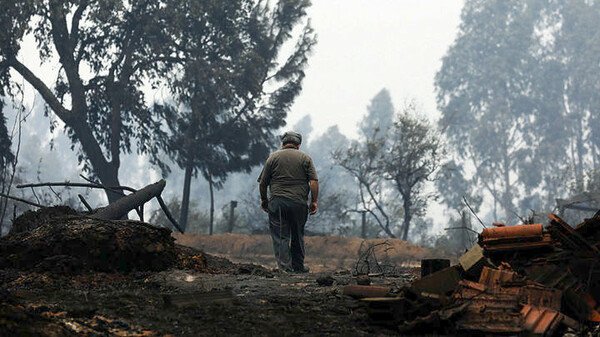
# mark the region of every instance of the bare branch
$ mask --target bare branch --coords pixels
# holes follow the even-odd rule
[[[48,182],[44,183],[30,184],[25,184],[17,185],[17,188],[41,187],[60,186],[79,187],[96,188],[108,190],[119,193],[123,195],[122,190],[126,190],[132,192],[138,191],[130,187],[124,186],[108,187],[100,184],[88,183],[82,183],[60,182]]]
[[[13,200],[28,204],[29,205],[34,206],[40,208],[46,208],[46,206],[41,205],[37,203],[33,202],[20,198],[12,196],[6,194],[0,193],[0,197],[2,197]]]

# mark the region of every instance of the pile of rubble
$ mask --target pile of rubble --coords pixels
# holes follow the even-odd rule
[[[551,336],[566,331],[581,331],[600,321],[600,249],[600,212],[593,217],[585,220],[574,228],[555,215],[550,215],[549,225],[535,224],[508,226],[499,224],[480,233],[478,243],[458,259],[459,263],[422,277],[393,295],[390,288],[366,286],[347,286],[344,290],[345,294],[361,299],[367,307],[370,318],[374,323],[392,325],[404,333],[493,334]]]

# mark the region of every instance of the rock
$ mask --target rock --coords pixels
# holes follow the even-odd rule
[[[321,286],[332,286],[336,280],[330,275],[326,275],[318,278],[317,278],[316,282]]]

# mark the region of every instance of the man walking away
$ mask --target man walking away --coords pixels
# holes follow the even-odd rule
[[[308,268],[304,266],[305,249],[304,244],[304,228],[308,215],[317,213],[318,193],[318,177],[311,157],[299,150],[303,137],[297,132],[289,131],[282,136],[281,150],[276,151],[269,156],[258,179],[261,198],[261,208],[269,214],[269,226],[275,255],[280,272],[308,272]],[[311,196],[311,202],[307,207],[309,189]],[[267,197],[267,190],[270,186],[270,198]]]

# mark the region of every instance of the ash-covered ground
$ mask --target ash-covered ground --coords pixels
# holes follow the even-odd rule
[[[329,274],[279,274],[260,269],[230,266],[226,274],[203,273],[191,270],[171,269],[159,272],[103,273],[84,273],[73,275],[19,271],[12,269],[0,269],[0,287],[3,291],[0,298],[0,335],[79,336],[103,336],[110,335],[133,336],[308,336],[378,336],[397,335],[395,330],[369,324],[366,309],[355,300],[341,294],[343,285],[356,283],[356,279],[348,271]],[[408,271],[406,275],[395,277],[372,277],[373,284],[399,288],[414,277]],[[182,306],[165,303],[168,296],[177,294],[206,294]],[[328,281],[334,281],[331,285],[318,284]]]
[[[370,324],[366,310],[355,300],[341,294],[343,286],[358,281],[349,270],[329,273],[281,274],[258,265],[233,263],[224,258],[212,256],[195,249],[175,244],[169,230],[136,221],[114,221],[100,220],[62,208],[52,208],[28,213],[17,220],[10,234],[0,239],[0,336],[332,336],[396,335],[396,330]],[[372,276],[372,283],[397,290],[415,278],[415,270],[406,269],[391,276]]]

